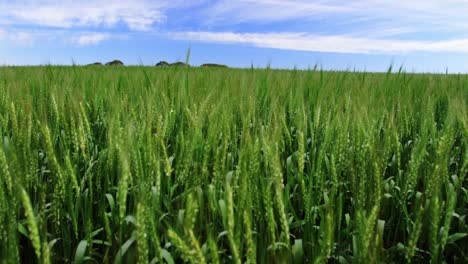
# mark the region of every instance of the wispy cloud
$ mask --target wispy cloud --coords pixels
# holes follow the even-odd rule
[[[14,32],[9,35],[9,38],[16,43],[23,45],[32,45],[34,40],[32,35],[30,33],[26,32]]]
[[[111,39],[122,39],[128,37],[124,34],[114,34],[103,32],[79,31],[75,31],[71,32],[66,30],[15,30],[0,30],[0,39],[4,43],[16,46],[32,46],[36,43],[41,43],[41,45],[54,44],[70,45],[71,44],[75,46],[87,46],[96,45],[104,41]]]
[[[268,23],[284,21],[307,22],[322,23],[328,25],[332,24],[342,26],[342,31],[346,31],[346,25],[358,25],[362,30],[371,28],[384,31],[396,28],[406,28],[405,32],[415,32],[432,30],[447,31],[468,29],[468,1],[462,0],[417,0],[405,1],[383,0],[355,0],[351,1],[335,0],[326,1],[320,0],[241,0],[235,1],[223,0],[217,2],[205,11],[209,23]],[[359,33],[358,29],[354,28],[345,33]]]
[[[207,18],[205,23],[212,29],[169,34],[174,38],[206,42],[247,44],[258,47],[292,50],[343,53],[383,53],[390,54],[420,52],[459,52],[468,53],[468,0],[415,0],[407,1],[381,0],[355,0],[351,1],[335,0],[229,0],[221,0],[203,11]],[[236,25],[233,32],[221,29],[216,25]],[[254,32],[260,24],[262,30]],[[289,29],[284,25],[289,25],[295,29]]]
[[[95,45],[103,41],[110,39],[112,35],[107,33],[82,33],[75,37],[72,37],[72,42],[73,42],[81,46]]]
[[[244,22],[252,21],[265,23],[293,19],[299,19],[312,18],[321,15],[351,12],[353,11],[353,7],[349,7],[344,4],[339,5],[327,3],[323,1],[315,1],[275,0],[240,0],[236,1],[222,0],[216,2],[211,8],[206,9],[206,15],[213,21],[219,21]]]
[[[268,27],[270,31],[284,30],[306,32],[310,34],[329,35],[344,34],[356,37],[395,38],[405,35],[417,40],[416,33],[451,32],[458,31],[458,35],[468,36],[468,0],[413,0],[404,2],[391,0],[355,0],[351,1],[335,0],[196,0],[189,1],[177,0],[85,0],[81,1],[65,0],[32,0],[14,1],[0,0],[0,24],[12,27],[37,27],[85,30],[106,30],[124,26],[131,31],[151,31],[170,20],[183,23],[181,27],[187,30],[223,30],[227,27],[231,30],[246,32],[258,25]],[[177,9],[184,11],[174,14],[169,11]],[[162,28],[166,31],[177,30],[174,28]],[[288,28],[289,24],[295,28]]]
[[[130,30],[149,30],[155,24],[162,23],[167,19],[165,11],[170,8],[181,7],[183,2],[179,0],[172,1],[168,0],[155,1],[149,0],[124,0],[120,1],[106,0],[90,0],[78,1],[64,0],[60,1],[56,0],[28,0],[20,2],[10,1],[0,1],[0,12],[1,22],[4,24],[29,25],[64,28],[81,27],[113,27],[120,23],[125,24]],[[186,4],[187,7],[192,4]]]
[[[381,0],[195,0],[188,1],[178,0],[28,0],[16,1],[0,0],[0,39],[12,47],[26,45],[41,45],[49,44],[76,47],[110,44],[110,39],[114,40],[121,39],[123,35],[134,43],[150,40],[150,36],[167,37],[172,39],[216,43],[224,43],[276,49],[321,52],[365,54],[405,54],[415,52],[445,52],[468,53],[468,0],[413,0],[409,1]]]
[[[381,53],[398,53],[421,52],[459,52],[468,53],[468,39],[459,39],[443,41],[418,41],[396,40],[390,40],[366,38],[339,35],[333,36],[326,36],[314,35],[306,33],[292,33],[288,32],[276,33],[245,33],[223,32],[180,32],[168,34],[175,39],[205,42],[234,44],[245,44],[257,47],[280,49],[289,50],[323,52],[346,53],[364,54]]]
[[[34,37],[30,32],[14,31],[9,31],[1,29],[0,30],[0,41],[1,39],[3,43],[12,43],[16,45],[23,46],[31,46],[34,42]]]

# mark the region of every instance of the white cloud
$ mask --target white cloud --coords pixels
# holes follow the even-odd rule
[[[319,14],[330,13],[334,13],[350,11],[348,7],[342,5],[338,6],[325,4],[320,1],[307,1],[275,0],[240,0],[236,1],[222,0],[224,1],[219,1],[209,9],[206,14],[216,20],[233,20],[239,22],[251,21],[264,22],[280,21],[290,19],[300,19],[305,18]]]
[[[111,36],[111,35],[107,33],[84,33],[72,38],[72,42],[73,42],[81,46],[95,45],[112,37]]]
[[[439,52],[468,52],[468,0],[355,0],[351,1],[337,0],[219,0],[206,7],[200,4],[209,0],[79,0],[24,0],[20,1],[0,0],[0,25],[8,31],[0,30],[0,38],[15,43],[31,43],[38,40],[55,41],[82,46],[94,45],[119,36],[115,31],[123,25],[133,31],[150,31],[159,25],[170,19],[178,20],[173,24],[188,31],[169,33],[170,38],[207,42],[242,44],[268,48],[309,51],[348,53],[406,53],[418,51]],[[246,29],[261,24],[263,31],[268,24],[269,31],[281,30],[276,33],[245,33]],[[240,31],[238,33],[213,31],[221,28]],[[185,11],[177,14],[184,16],[178,17],[170,12],[171,8]],[[298,30],[303,32],[280,32],[289,25],[291,31]],[[421,34],[410,35],[410,33],[430,32],[432,36]],[[132,36],[143,36],[149,32],[139,32]],[[401,40],[402,35],[410,36],[410,40]],[[436,34],[457,31],[457,34]],[[437,39],[431,42],[422,39]],[[246,23],[243,27],[237,23]],[[192,31],[196,27],[200,32]],[[198,5],[197,9],[189,9]],[[449,35],[453,40],[447,40]]]
[[[335,0],[239,0],[235,1],[229,0],[221,0],[205,11],[208,23],[232,23],[247,22],[264,23],[287,21],[305,22],[310,21],[322,21],[324,24],[317,24],[318,27],[332,23],[344,26],[351,24],[382,31],[398,28],[406,28],[405,32],[413,32],[433,30],[447,31],[468,29],[468,0],[413,0],[409,1],[397,0],[355,0],[351,1]],[[308,24],[313,28],[316,26]]]
[[[154,1],[148,0],[123,0],[119,1],[105,0],[84,0],[80,1],[64,0],[60,1],[56,0],[30,0],[19,2],[0,0],[0,15],[2,24],[22,24],[40,26],[64,28],[81,27],[114,27],[120,23],[124,24],[133,30],[148,30],[155,24],[164,22],[167,19],[165,11],[170,8],[180,7],[184,1],[177,0],[173,1],[167,0]],[[185,5],[190,6],[190,3]]]
[[[224,20],[234,22],[245,22],[247,21],[266,22],[280,21],[290,19],[302,19],[323,14],[349,12],[353,11],[347,5],[338,5],[323,3],[323,1],[305,1],[283,0],[239,0],[235,1],[227,0],[219,1],[206,11],[207,16],[215,21],[220,20]]]
[[[41,43],[47,45],[46,43],[52,43],[56,44],[60,43],[65,45],[72,44],[78,46],[86,46],[95,45],[110,39],[119,39],[126,38],[126,35],[122,34],[113,34],[102,32],[76,31],[72,32],[65,30],[0,30],[0,38],[3,43],[9,43],[18,46],[31,46],[36,43]]]
[[[29,33],[27,32],[15,32],[9,34],[9,38],[16,43],[19,43],[23,45],[32,45],[34,37]]]
[[[34,36],[30,32],[14,31],[9,31],[1,29],[0,30],[0,38],[4,43],[7,42],[12,43],[16,45],[23,46],[30,46],[33,44],[34,40]]]
[[[418,41],[396,40],[390,40],[366,38],[339,35],[333,36],[327,36],[313,35],[305,33],[293,33],[289,32],[273,33],[244,33],[222,32],[179,32],[169,34],[169,36],[175,39],[205,42],[213,42],[231,44],[245,44],[259,47],[289,50],[342,53],[368,54],[379,53],[398,53],[421,52],[459,52],[468,53],[468,39],[459,39],[444,41]]]

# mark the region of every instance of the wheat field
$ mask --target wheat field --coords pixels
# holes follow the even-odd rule
[[[0,263],[344,263],[468,263],[468,234],[467,119],[468,75],[411,74],[389,69],[389,73],[343,72],[323,71],[319,69],[301,70],[191,68],[42,66],[38,67],[0,67]]]

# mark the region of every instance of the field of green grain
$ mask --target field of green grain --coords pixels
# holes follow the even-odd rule
[[[0,70],[0,263],[370,263],[468,263],[468,178],[467,125],[468,76],[395,73],[331,72],[316,70],[226,69],[126,67],[4,67]]]

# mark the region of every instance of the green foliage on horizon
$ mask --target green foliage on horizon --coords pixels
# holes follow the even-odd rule
[[[220,263],[468,263],[468,234],[467,119],[468,76],[395,73],[327,72],[315,70],[226,69],[127,67],[4,67],[0,70],[0,263],[13,263]]]

